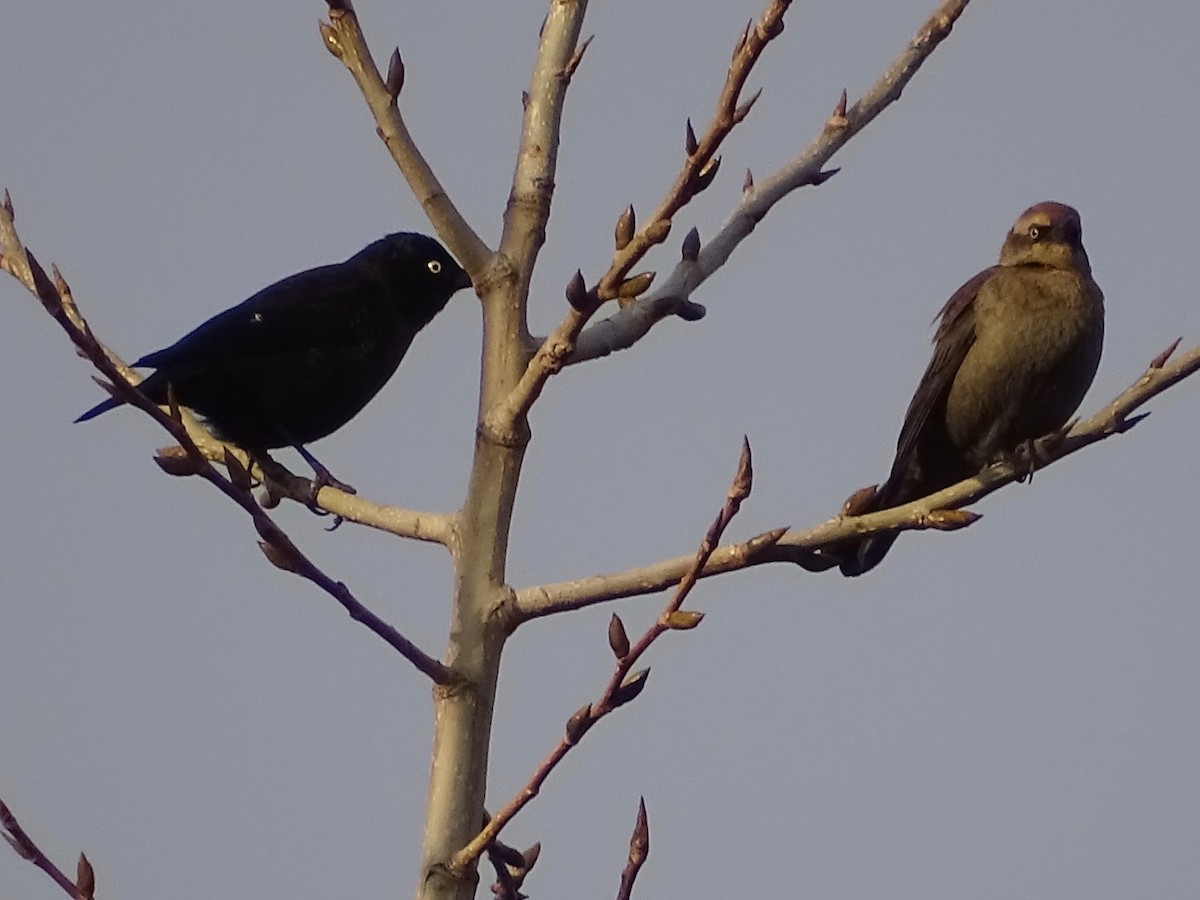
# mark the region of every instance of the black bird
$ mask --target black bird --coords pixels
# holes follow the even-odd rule
[[[271,448],[295,447],[316,472],[313,495],[325,484],[346,488],[302,446],[332,433],[354,417],[393,375],[417,332],[430,322],[456,291],[472,285],[469,277],[437,240],[419,233],[394,233],[374,242],[344,262],[307,270],[272,284],[236,306],[214,316],[169,347],[140,357],[132,365],[156,369],[137,388],[148,399],[165,406],[170,384],[177,402],[195,412],[215,435],[261,460]],[[112,397],[82,414],[76,421],[86,421],[121,404]]]
[[[1064,203],[1042,202],[1026,210],[1007,234],[998,263],[965,282],[940,311],[933,356],[907,410],[889,478],[857,514],[893,507],[939,491],[1026,447],[1032,472],[1032,441],[1061,427],[1075,411],[1091,384],[1101,356],[1104,328],[1103,294],[1094,280],[1082,239],[1078,212]],[[881,561],[897,535],[869,537],[837,552],[843,575],[852,576],[868,571]]]

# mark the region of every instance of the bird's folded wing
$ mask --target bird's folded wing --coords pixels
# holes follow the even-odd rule
[[[141,357],[133,365],[159,368],[167,366],[180,371],[193,364],[207,365],[217,359],[264,358],[298,352],[352,346],[375,337],[370,298],[377,295],[379,304],[386,303],[383,285],[368,272],[360,273],[339,264],[311,270],[291,276],[265,288],[242,303],[213,317],[170,346]]]
[[[935,347],[933,355],[907,410],[897,445],[897,450],[890,483],[899,483],[914,461],[923,431],[935,410],[944,405],[956,375],[975,339],[975,302],[981,288],[998,268],[994,266],[980,272],[961,286],[944,305],[937,317],[938,325],[934,338]]]

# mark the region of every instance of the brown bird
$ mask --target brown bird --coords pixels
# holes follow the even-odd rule
[[[982,271],[959,288],[940,311],[933,356],[907,409],[889,478],[858,513],[894,507],[935,492],[974,475],[995,461],[1010,459],[1023,444],[1032,452],[1032,441],[1061,427],[1077,408],[1091,384],[1101,356],[1104,323],[1103,294],[1094,280],[1082,240],[1078,211],[1058,202],[1043,202],[1026,209],[1009,232],[1002,247],[998,264]],[[891,534],[867,538],[838,551],[841,572],[848,577],[862,574],[881,562],[897,535]]]

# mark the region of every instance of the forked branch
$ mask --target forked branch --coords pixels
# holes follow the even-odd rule
[[[801,187],[823,183],[832,173],[823,168],[835,153],[897,99],[920,67],[952,30],[970,0],[945,0],[925,23],[903,51],[864,94],[849,109],[844,92],[819,133],[796,158],[760,181],[747,177],[742,196],[719,231],[690,259],[686,253],[667,279],[653,291],[604,320],[594,323],[579,335],[567,364],[582,362],[632,346],[659,321],[672,314],[675,308],[725,263],[736,248],[783,197]]]
[[[391,55],[387,82],[380,74],[368,47],[351,0],[328,0],[330,23],[320,23],[321,35],[327,49],[344,64],[355,80],[377,124],[377,131],[439,236],[471,276],[477,286],[492,253],[462,216],[433,172],[432,168],[416,146],[398,109],[398,98],[404,82],[404,69],[398,48]]]
[[[77,878],[73,881],[52,862],[25,831],[6,805],[0,799],[0,834],[18,855],[32,863],[43,871],[71,897],[75,900],[94,900],[95,878],[93,869],[85,854],[81,854],[77,863]]]
[[[516,387],[500,406],[490,410],[484,424],[489,431],[501,435],[510,433],[518,419],[527,413],[548,381],[575,352],[576,342],[588,321],[604,301],[618,299],[626,305],[649,288],[655,274],[649,271],[629,278],[629,274],[653,247],[665,241],[671,230],[673,217],[697,195],[712,184],[721,162],[715,154],[734,127],[745,119],[757,99],[757,93],[743,103],[740,95],[750,74],[769,42],[783,32],[783,17],[792,0],[771,0],[757,22],[751,23],[740,34],[713,116],[703,134],[698,138],[689,119],[685,127],[685,160],[677,177],[651,215],[638,229],[632,205],[620,215],[615,232],[615,249],[610,266],[594,287],[585,290],[579,273],[568,286],[568,314],[548,337],[536,340],[537,349]],[[543,33],[539,61],[526,111],[525,133],[517,176],[506,222],[520,209],[535,219],[532,232],[540,248],[548,215],[562,97],[566,85],[561,62],[581,23],[569,17],[564,25],[557,20],[576,10],[575,4],[554,4]],[[689,319],[704,314],[700,307],[673,299],[648,306],[664,315],[678,313]],[[562,44],[550,67],[543,62],[550,38],[562,33]],[[538,93],[548,93],[547,114],[538,115]],[[527,163],[534,170],[525,176],[521,166]],[[505,249],[511,243],[506,227]],[[533,164],[545,160],[538,169]]]
[[[630,644],[620,619],[614,615],[609,630],[609,642],[616,658],[614,670],[598,699],[581,707],[568,720],[563,737],[537,768],[527,783],[499,810],[495,813],[476,837],[453,856],[448,867],[453,872],[464,872],[498,836],[502,828],[539,793],[542,786],[561,761],[595,723],[637,697],[645,686],[650,669],[632,672],[633,666],[661,635],[670,630],[689,630],[699,625],[703,618],[702,613],[682,609],[683,604],[720,540],[721,535],[752,489],[752,464],[749,443],[744,439],[738,466],[724,504],[678,582],[676,590],[664,609],[636,643]]]

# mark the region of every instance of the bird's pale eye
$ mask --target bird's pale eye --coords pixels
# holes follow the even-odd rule
[[[1033,225],[1028,228],[1028,235],[1031,240],[1036,242],[1043,236],[1044,228],[1041,226]]]
[[[442,270],[442,263],[437,260],[431,260],[427,262],[427,267],[430,272],[435,275],[439,274]]]

